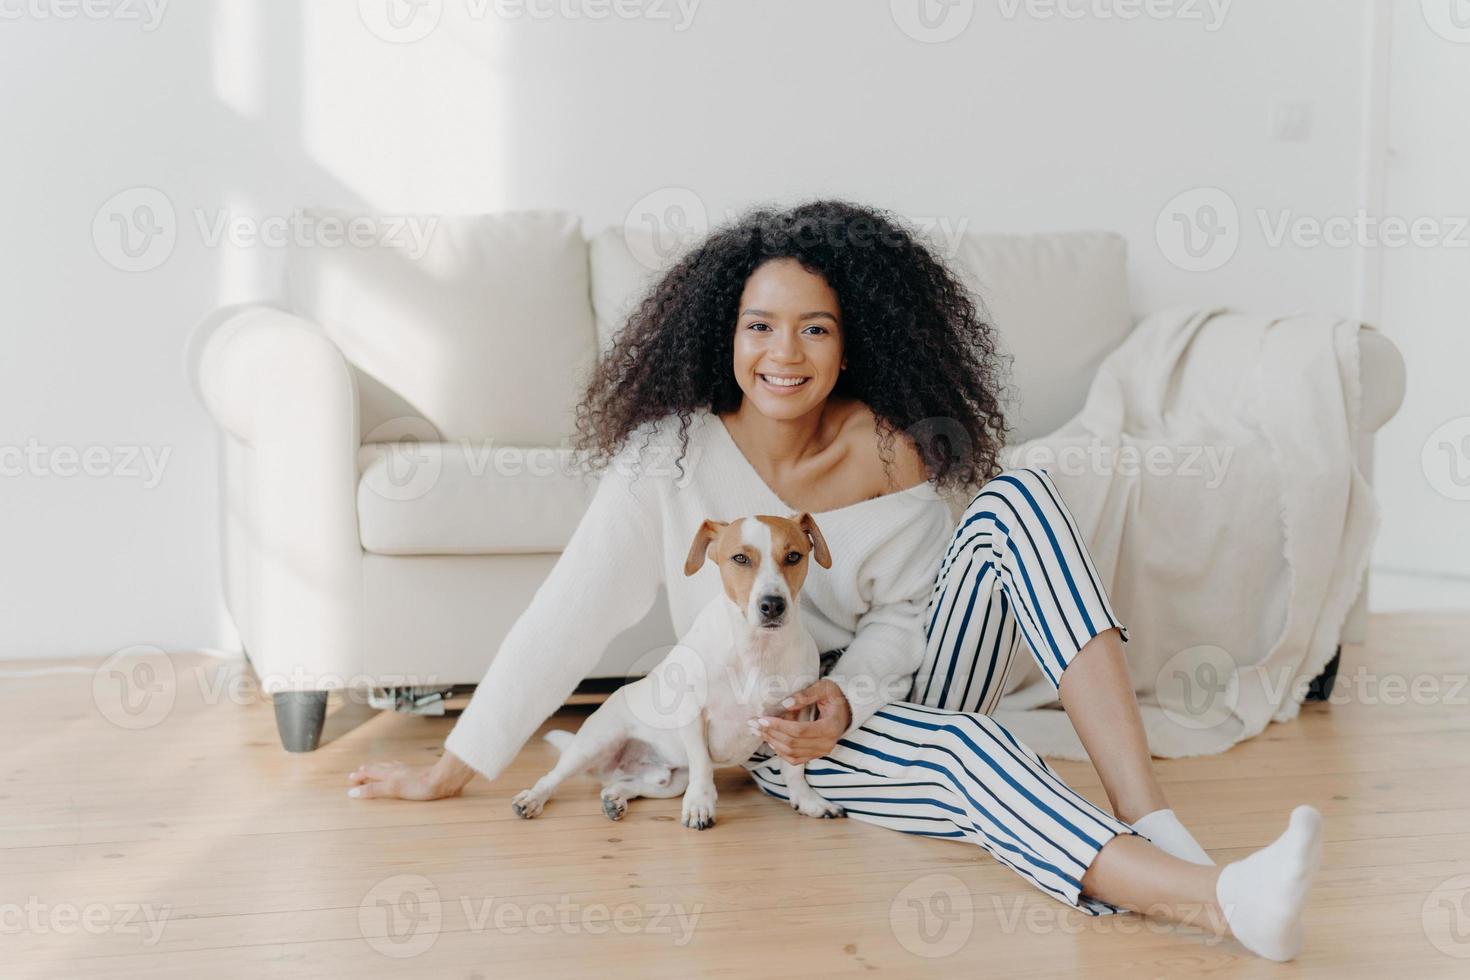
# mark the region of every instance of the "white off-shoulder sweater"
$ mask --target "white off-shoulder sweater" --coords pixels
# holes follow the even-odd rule
[[[497,777],[549,714],[561,706],[619,633],[638,622],[652,607],[661,584],[666,587],[674,630],[683,636],[702,608],[722,590],[718,570],[708,562],[692,577],[682,570],[696,530],[705,518],[726,521],[759,513],[789,515],[799,511],[780,500],[749,462],[716,414],[700,410],[692,418],[682,476],[677,465],[679,420],[675,415],[640,428],[601,476],[591,504],[554,567],[511,628],[445,747],[486,777]],[[922,616],[954,524],[946,503],[928,483],[813,515],[831,551],[831,569],[812,564],[799,598],[802,620],[822,651],[846,649],[829,675],[850,701],[853,729],[862,725],[883,703],[904,698],[925,651]]]

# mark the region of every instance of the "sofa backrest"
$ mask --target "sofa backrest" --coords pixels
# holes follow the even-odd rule
[[[1054,430],[1080,410],[1100,361],[1125,338],[1132,326],[1126,266],[1126,243],[1120,235],[1106,232],[1070,232],[1029,235],[967,233],[950,242],[935,239],[934,244],[977,294],[1013,361],[1010,376],[1011,398],[1008,415],[1012,430],[1009,442],[1013,445]],[[615,226],[591,238],[592,295],[599,342],[605,345],[657,274],[648,258],[664,254],[643,234]]]
[[[562,212],[536,211],[417,219],[424,235],[387,237],[383,245],[294,248],[288,267],[288,296],[294,312],[320,324],[357,371],[363,442],[386,442],[411,434],[423,438],[491,440],[500,445],[558,445],[573,431],[573,412],[599,348],[605,347],[672,255],[619,226],[584,239],[576,216]],[[1080,410],[1099,363],[1132,329],[1123,238],[1103,231],[1028,235],[969,234],[934,243],[978,295],[1013,360],[1008,414],[1013,444],[1050,432]],[[312,218],[352,219],[346,212],[314,212]]]
[[[410,434],[425,439],[492,441],[499,445],[557,445],[573,431],[573,409],[597,351],[590,303],[587,247],[577,216],[553,210],[495,214],[410,218],[419,234],[380,234],[381,243],[328,248],[317,245],[294,247],[287,266],[288,298],[293,311],[321,325],[355,369],[359,391],[362,439],[366,443],[391,441]],[[346,223],[355,216],[345,211],[308,212],[316,222],[330,215]]]

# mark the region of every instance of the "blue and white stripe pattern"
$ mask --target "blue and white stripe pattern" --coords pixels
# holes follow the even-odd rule
[[[1065,785],[1044,761],[988,715],[999,700],[1022,639],[1054,688],[1073,658],[1094,635],[1116,626],[1126,642],[1126,632],[1115,616],[1075,523],[1045,469],[1012,469],[987,482],[968,506],[945,555],[926,610],[926,654],[907,701],[887,705],[805,770],[809,783],[820,795],[845,807],[850,817],[908,833],[974,842],[1048,894],[1093,915],[1117,909],[1081,895],[1081,878],[1102,846],[1117,835],[1136,832]],[[785,785],[777,763],[763,751],[746,763],[763,792],[785,799]]]

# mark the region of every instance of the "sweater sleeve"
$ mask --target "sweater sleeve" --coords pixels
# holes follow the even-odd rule
[[[839,685],[848,701],[852,717],[848,733],[862,727],[882,705],[906,698],[926,650],[923,617],[952,528],[946,505],[938,503],[911,524],[904,526],[902,534],[884,543],[871,555],[858,583],[869,605],[858,619],[853,639],[827,677]]]
[[[624,453],[604,470],[591,502],[557,562],[504,639],[489,668],[446,741],[446,749],[488,778],[496,778],[545,719],[562,705],[596,664],[616,635],[638,622],[652,607],[663,579],[661,530],[656,475],[631,475]]]

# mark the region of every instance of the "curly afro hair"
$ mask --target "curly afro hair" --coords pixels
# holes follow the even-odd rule
[[[733,348],[739,301],[750,274],[765,262],[789,257],[825,279],[839,299],[846,365],[832,394],[860,400],[878,421],[880,457],[890,466],[894,434],[903,431],[919,452],[931,483],[943,490],[974,486],[996,475],[1007,429],[1003,414],[1002,356],[998,352],[995,332],[962,282],[914,232],[891,214],[846,202],[823,200],[781,210],[759,208],[716,230],[687,252],[644,296],[597,364],[576,415],[576,445],[590,465],[606,465],[639,426],[677,414],[683,459],[693,412],[703,407],[719,414],[739,408],[743,395],[733,373]]]

